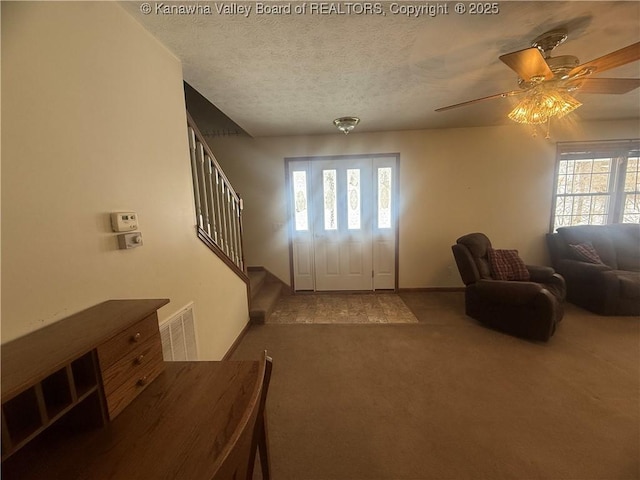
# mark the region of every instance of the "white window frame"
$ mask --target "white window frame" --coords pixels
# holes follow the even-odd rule
[[[631,193],[640,198],[640,188],[637,181],[635,191],[625,191],[625,180],[629,158],[637,158],[640,154],[640,139],[596,142],[576,142],[558,143],[557,152],[550,224],[550,233],[559,227],[556,223],[556,210],[559,198],[575,198],[579,196],[590,197],[608,195],[609,199],[605,224],[624,223],[624,207],[625,197]],[[560,175],[560,167],[562,162],[573,160],[587,160],[595,158],[608,158],[612,159],[608,190],[604,192],[593,191],[584,193],[558,193],[558,186]],[[591,217],[587,222],[578,224],[590,224]]]

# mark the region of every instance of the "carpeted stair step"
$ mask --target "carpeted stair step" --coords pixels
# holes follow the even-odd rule
[[[261,288],[265,282],[267,277],[266,271],[263,269],[261,270],[249,270],[248,273],[250,284],[251,299],[253,299],[259,292]]]
[[[256,295],[251,298],[250,318],[253,323],[264,324],[273,310],[281,294],[282,284],[275,282],[266,282],[268,283],[263,283]]]

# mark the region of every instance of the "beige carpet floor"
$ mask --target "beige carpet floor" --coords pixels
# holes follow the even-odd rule
[[[252,326],[234,353],[234,359],[256,359],[265,348],[275,360],[267,408],[274,480],[529,479],[607,480],[640,478],[640,319],[629,317],[600,317],[568,304],[564,321],[548,344],[533,343],[490,330],[465,317],[461,293],[413,293],[400,295],[418,319],[418,324],[272,324]]]
[[[398,294],[389,293],[368,293],[338,294],[332,293],[330,294],[317,294],[287,295],[281,296],[272,313],[266,321],[271,324],[304,324],[385,323],[418,323],[417,319]]]

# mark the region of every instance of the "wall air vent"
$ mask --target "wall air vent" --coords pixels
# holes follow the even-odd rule
[[[198,360],[197,345],[195,329],[195,321],[193,309],[193,302],[191,302],[168,319],[159,324],[162,343],[164,361],[194,361]]]

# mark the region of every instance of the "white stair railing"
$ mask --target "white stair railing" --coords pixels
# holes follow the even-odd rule
[[[188,131],[195,205],[198,225],[197,229],[199,238],[222,259],[230,266],[246,276],[242,237],[242,200],[235,191],[204,140],[191,116],[187,113],[188,121]]]

